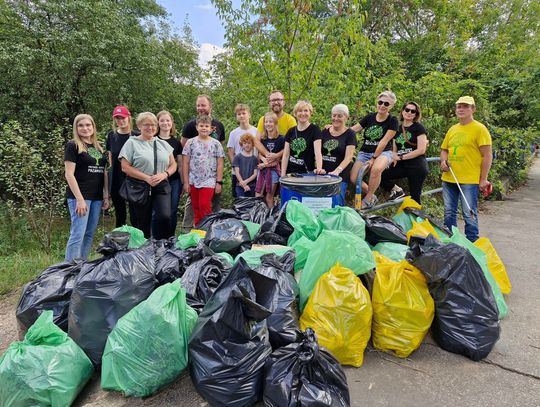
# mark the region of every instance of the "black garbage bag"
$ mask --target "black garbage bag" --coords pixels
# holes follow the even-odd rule
[[[281,208],[276,206],[272,209],[268,218],[261,226],[260,233],[268,232],[272,232],[277,234],[283,237],[287,241],[289,237],[294,231],[294,229],[291,224],[287,221],[286,216],[286,211],[287,203]]]
[[[97,260],[84,264],[73,288],[68,321],[68,333],[83,350],[96,366],[101,365],[101,359],[108,335],[114,327],[119,319],[136,305],[147,298],[157,285],[154,276],[155,261],[154,256],[154,250],[152,245],[146,245],[140,249],[120,251]]]
[[[366,223],[365,227],[366,231],[366,241],[373,246],[378,243],[387,242],[391,242],[403,244],[407,245],[407,237],[405,232],[401,226],[397,224],[392,220],[381,216],[361,214]]]
[[[24,287],[16,309],[16,315],[19,331],[19,335],[21,339],[27,331],[34,323],[42,312],[50,309],[53,313],[53,322],[64,331],[68,332],[68,315],[70,300],[75,280],[79,273],[84,262],[80,260],[71,262],[63,262],[49,267],[44,271],[34,280],[26,284]]]
[[[252,243],[262,245],[279,245],[286,246],[288,239],[281,236],[276,233],[267,231],[269,232],[257,233]]]
[[[194,262],[186,269],[181,279],[181,283],[186,291],[186,302],[200,314],[204,306],[208,301],[219,285],[228,273],[231,267],[224,257],[217,255],[210,255]]]
[[[197,229],[202,230],[209,231],[212,225],[217,222],[227,219],[237,219],[238,217],[235,211],[231,209],[221,209],[219,212],[210,214],[203,218],[197,226]]]
[[[294,251],[290,251],[279,257],[274,254],[266,254],[261,257],[261,265],[256,268],[255,271],[276,281],[278,290],[273,307],[274,311],[266,320],[269,332],[269,337],[271,345],[275,349],[282,347],[299,340],[301,332],[299,324],[299,315],[297,301],[299,290],[298,285],[293,274],[295,255]]]
[[[247,228],[239,219],[226,219],[213,223],[206,235],[204,242],[210,249],[217,253],[222,252],[226,252],[234,256],[245,249],[240,247],[243,245],[249,245],[251,241],[251,237]]]
[[[486,279],[480,266],[467,249],[452,243],[444,245],[430,234],[422,245],[415,243],[407,253],[408,259],[415,267],[419,268],[426,277],[430,293],[434,300],[435,306],[435,317],[431,328],[434,339],[443,349],[455,353],[464,355],[475,361],[481,360],[488,355],[499,338],[500,330],[498,317],[499,313],[497,305],[489,284]]]
[[[187,249],[171,248],[165,251],[162,256],[156,259],[155,275],[158,285],[163,285],[174,281],[177,279],[182,277],[189,266],[196,261],[208,256],[212,256],[214,252],[201,242],[197,246]]]
[[[350,396],[346,376],[339,362],[325,349],[319,347],[315,332],[309,327],[301,336],[300,341],[275,350],[266,361],[264,371],[265,378],[263,399],[265,407],[350,407]]]
[[[269,340],[269,335],[265,319],[270,315],[272,310],[264,305],[273,303],[277,290],[275,281],[250,269],[244,259],[239,259],[203,309],[191,336],[189,346],[189,354],[191,362],[191,378],[199,393],[213,406],[251,406],[262,398],[264,362],[272,350]]]
[[[106,234],[103,239],[99,244],[95,251],[105,256],[106,255],[113,254],[119,251],[127,250],[129,243],[130,233],[126,232],[117,231],[113,231]]]
[[[263,197],[239,197],[234,200],[233,208],[237,214],[238,217],[243,220],[248,221],[259,224],[261,224],[266,221],[270,213],[268,206],[267,206]]]
[[[450,229],[444,225],[444,223],[439,219],[435,218],[424,211],[420,209],[411,207],[404,208],[404,212],[409,213],[417,217],[421,217],[421,218],[429,220],[430,223],[438,228],[449,236],[452,236],[452,233]]]

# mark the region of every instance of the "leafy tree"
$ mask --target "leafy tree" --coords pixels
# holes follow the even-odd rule
[[[16,119],[44,133],[58,126],[67,126],[76,114],[83,112],[91,113],[99,123],[109,125],[111,108],[117,103],[127,103],[133,111],[154,110],[169,107],[182,117],[186,99],[196,94],[201,78],[194,44],[186,42],[186,38],[173,35],[165,19],[166,11],[153,0],[128,0],[124,1],[100,0],[91,2],[80,0],[66,2],[61,0],[39,1],[8,1],[0,1],[0,74],[3,78],[0,89],[3,96],[0,106],[4,118]]]

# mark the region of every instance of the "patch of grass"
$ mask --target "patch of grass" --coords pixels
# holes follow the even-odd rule
[[[0,286],[0,296],[11,292],[17,289],[29,281],[33,279],[49,266],[62,261],[63,253],[59,255],[58,253],[52,254],[48,254],[42,251],[38,251],[34,250],[26,253],[21,252],[17,252],[11,255],[1,257]]]

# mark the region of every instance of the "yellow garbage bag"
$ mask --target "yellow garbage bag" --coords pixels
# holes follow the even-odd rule
[[[475,241],[474,245],[482,250],[486,254],[488,265],[488,271],[492,274],[503,294],[509,294],[512,287],[504,265],[491,242],[487,237],[482,237]]]
[[[372,340],[375,348],[391,353],[399,357],[405,358],[418,348],[429,329],[434,317],[434,302],[428,290],[426,279],[420,271],[405,260],[397,262],[378,263],[372,294],[373,317],[372,332]]]
[[[310,327],[316,332],[320,345],[328,349],[337,360],[342,364],[360,367],[363,362],[363,355],[371,334],[372,307],[368,291],[351,270],[343,267],[338,263],[320,277],[308,300],[300,321],[302,331]]]
[[[405,208],[412,208],[421,209],[421,205],[419,204],[413,199],[409,196],[406,196],[403,201],[396,213],[397,214],[399,214],[404,211]]]
[[[407,237],[409,243],[412,236],[427,237],[430,233],[438,239],[440,239],[439,235],[431,224],[428,219],[423,220],[425,221],[420,222],[412,221],[413,226],[412,229],[407,232]]]

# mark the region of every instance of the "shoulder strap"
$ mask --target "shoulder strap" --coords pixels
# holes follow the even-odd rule
[[[153,173],[154,175],[157,174],[157,141],[158,140],[154,139],[153,147],[154,157],[154,166]]]

